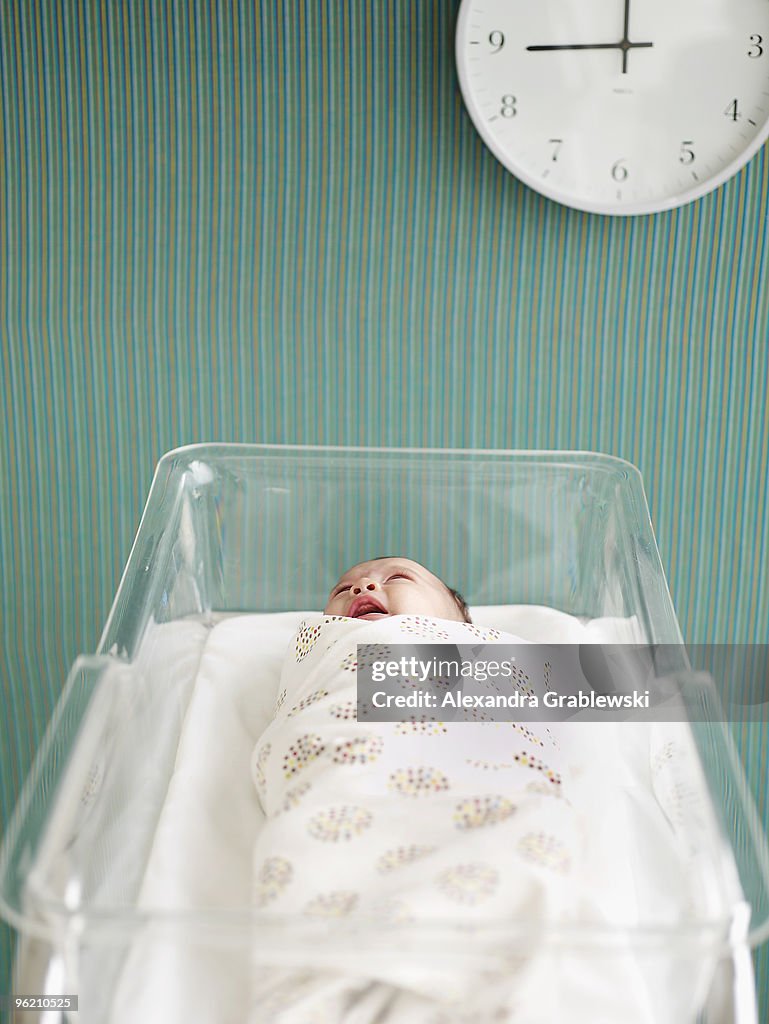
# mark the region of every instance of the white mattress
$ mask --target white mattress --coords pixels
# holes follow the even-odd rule
[[[182,726],[174,767],[144,873],[139,896],[140,908],[205,912],[209,908],[249,907],[253,844],[263,817],[251,778],[250,761],[255,742],[272,717],[284,654],[304,612],[241,616],[223,618],[207,633]],[[111,1024],[140,1020],[167,1024],[191,1020],[242,1024],[248,1000],[249,949],[211,945],[203,929],[184,929],[185,943],[178,941],[182,931],[151,926],[134,944],[124,966],[113,1004]],[[557,610],[534,606],[474,608],[473,621],[538,643],[641,642],[635,620],[602,619],[584,623]],[[644,772],[644,750],[613,744],[602,751],[608,769],[615,772],[615,782]],[[627,899],[645,901],[655,896],[641,887],[622,892],[606,892],[607,913],[628,914]],[[157,647],[166,666],[174,661],[174,624],[154,628],[166,633]],[[654,836],[635,835],[638,857],[654,856]],[[178,632],[179,654],[182,661],[190,645],[189,630]],[[571,1019],[597,1024],[588,1014]],[[597,830],[608,824],[597,815]],[[152,664],[144,664],[144,672],[152,673]]]

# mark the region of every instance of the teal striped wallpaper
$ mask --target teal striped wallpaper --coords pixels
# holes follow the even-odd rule
[[[206,440],[435,446],[596,449],[623,456],[643,471],[663,560],[686,639],[748,642],[768,639],[769,305],[767,222],[768,163],[764,149],[729,185],[689,207],[648,218],[599,218],[550,204],[509,176],[484,147],[463,110],[452,59],[456,1],[354,3],[347,0],[6,0],[0,7],[0,373],[5,430],[0,435],[0,553],[3,591],[1,812],[5,821],[71,659],[96,646],[160,453],[185,442]],[[766,745],[755,727],[739,737],[765,821]]]

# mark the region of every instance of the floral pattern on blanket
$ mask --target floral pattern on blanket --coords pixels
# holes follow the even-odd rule
[[[523,642],[494,630],[418,616],[394,616],[377,622],[320,616],[303,622],[289,650],[281,680],[281,698],[273,720],[256,745],[252,761],[253,780],[267,818],[254,852],[254,902],[276,914],[327,919],[382,915],[382,907],[397,905],[399,920],[479,921],[525,915],[568,917],[571,900],[568,883],[574,835],[573,813],[562,778],[562,758],[554,728],[530,723],[524,728],[509,722],[358,722],[356,713],[357,644]]]

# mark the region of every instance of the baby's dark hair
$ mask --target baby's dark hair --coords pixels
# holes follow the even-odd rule
[[[472,620],[470,615],[469,608],[463,596],[456,590],[444,583],[444,584],[454,600],[457,607],[463,618],[464,622],[472,624]]]

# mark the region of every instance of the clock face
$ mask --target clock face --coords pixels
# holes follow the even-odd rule
[[[669,209],[699,197],[724,182],[747,162],[769,135],[769,1],[760,0],[463,0],[457,27],[456,57],[463,98],[479,133],[498,159],[527,185],[560,202],[586,211],[613,214],[637,214]]]

